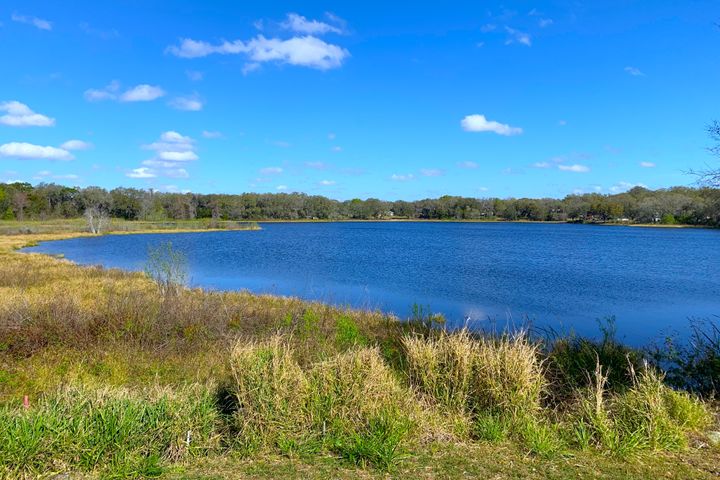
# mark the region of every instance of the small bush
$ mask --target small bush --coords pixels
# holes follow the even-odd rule
[[[593,371],[598,360],[604,369],[606,380],[606,388],[612,392],[620,392],[632,386],[632,381],[628,371],[628,361],[636,370],[642,367],[642,352],[622,344],[617,338],[617,333],[614,316],[598,322],[603,337],[599,340],[572,335],[565,337],[556,337],[551,340],[548,356],[548,365],[550,373],[556,386],[555,396],[561,400],[563,396],[568,396],[578,389],[589,386],[587,373]]]
[[[366,337],[362,334],[358,325],[349,315],[341,315],[336,320],[336,331],[335,338],[337,346],[340,350],[345,350],[354,346],[362,346],[367,345],[368,341]]]
[[[636,381],[633,388],[616,399],[615,412],[615,425],[620,434],[640,434],[645,448],[653,450],[676,450],[686,446],[687,441],[686,434],[708,424],[710,416],[703,406],[685,394],[681,394],[664,385],[662,376],[647,367]]]
[[[264,342],[238,343],[231,355],[231,367],[234,379],[233,390],[238,403],[234,415],[238,435],[236,444],[245,454],[263,448],[276,449],[286,455],[303,454],[316,451],[323,447],[359,465],[370,465],[385,470],[395,465],[402,456],[404,442],[413,427],[411,393],[400,384],[375,348],[356,347],[311,366],[305,372],[293,357],[293,350],[281,337],[276,336]]]
[[[686,341],[679,341],[671,337],[666,340],[665,344],[651,350],[651,354],[656,362],[667,367],[667,382],[677,388],[687,389],[693,392],[709,397],[715,396],[720,390],[720,323],[712,320],[691,320],[690,325],[690,338]]]
[[[176,295],[186,283],[188,278],[188,273],[187,260],[184,254],[173,247],[169,241],[148,249],[148,261],[145,270],[146,274],[155,281],[162,295],[166,297]]]

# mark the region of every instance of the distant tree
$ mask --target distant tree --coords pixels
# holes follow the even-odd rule
[[[84,208],[84,214],[90,232],[94,234],[99,234],[106,228],[109,222],[109,214],[112,204],[112,196],[104,189],[97,187],[88,187],[82,191],[80,200]]]
[[[713,187],[720,187],[720,168],[716,168],[691,173],[698,175],[699,181],[702,185]],[[709,147],[709,151],[715,156],[720,157],[720,122],[715,121],[707,127],[708,134],[715,143],[715,145]]]
[[[107,212],[97,207],[89,207],[85,209],[84,215],[89,231],[93,234],[98,234],[105,230],[109,222],[109,218]]]
[[[25,217],[25,208],[29,205],[29,201],[28,194],[24,191],[18,190],[13,193],[11,200],[16,219],[22,221]]]

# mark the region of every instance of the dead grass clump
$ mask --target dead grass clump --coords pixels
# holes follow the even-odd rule
[[[489,411],[511,416],[532,415],[540,410],[541,395],[547,386],[537,346],[531,343],[523,333],[496,338],[473,337],[468,331],[442,332],[427,338],[407,336],[402,339],[411,382],[441,405],[456,410],[472,412]]]
[[[279,336],[275,336],[260,342],[238,342],[230,356],[230,365],[234,382],[231,389],[237,400],[237,410],[234,414],[238,435],[238,443],[244,450],[251,451],[263,447],[276,446],[286,438],[302,437],[308,428],[307,405],[309,390],[309,384],[305,374],[293,357],[291,348],[286,340]]]

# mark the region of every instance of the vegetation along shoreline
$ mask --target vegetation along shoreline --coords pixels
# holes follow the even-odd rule
[[[294,298],[183,288],[182,263],[169,248],[152,253],[146,274],[77,265],[63,259],[16,252],[18,248],[41,241],[83,236],[89,233],[60,231],[56,233],[0,235],[0,423],[0,478],[33,478],[53,472],[130,478],[156,476],[184,478],[210,474],[270,477],[301,474],[309,478],[370,476],[452,476],[461,471],[487,475],[498,467],[491,459],[500,452],[507,458],[502,474],[542,478],[576,476],[642,478],[664,475],[673,478],[712,478],[718,475],[720,452],[714,441],[718,426],[716,403],[718,326],[711,324],[695,325],[692,347],[630,349],[615,337],[612,323],[606,323],[598,340],[573,336],[540,336],[531,332],[444,331],[442,316],[420,311],[406,322],[376,311],[352,310]]]

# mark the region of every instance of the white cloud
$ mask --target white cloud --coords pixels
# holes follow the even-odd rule
[[[60,160],[72,160],[74,157],[70,152],[64,149],[50,146],[42,146],[21,142],[10,142],[0,146],[0,157],[4,157],[20,159],[37,159]]]
[[[560,164],[559,166],[558,164],[558,169],[562,171],[566,171],[578,173],[586,173],[590,171],[590,168],[587,166],[579,164],[567,165]]]
[[[481,32],[486,33],[488,33],[496,30],[497,29],[497,25],[488,23],[490,24],[485,24],[480,27]]]
[[[202,110],[203,106],[203,102],[196,97],[176,97],[169,102],[170,106],[178,110],[189,111],[198,111]]]
[[[555,22],[551,19],[547,18],[541,18],[538,22],[539,27],[541,28],[545,28],[552,25]]]
[[[159,151],[158,154],[158,158],[165,161],[172,162],[184,162],[197,160],[199,158],[195,152],[191,151]]]
[[[392,175],[391,175],[390,179],[394,181],[401,181],[401,182],[414,180],[415,176],[412,174],[394,174]]]
[[[528,34],[506,26],[505,29],[509,36],[505,43],[507,45],[516,43],[524,45],[529,47],[532,45],[531,36]]]
[[[288,186],[286,185],[278,185],[276,188],[277,191],[286,191],[288,188]]]
[[[21,23],[32,25],[39,29],[48,31],[52,29],[52,24],[50,21],[42,19],[37,17],[17,14],[16,12],[11,15],[11,19],[16,22]]]
[[[536,162],[532,164],[532,167],[536,168],[543,169],[551,168],[552,165],[548,162]]]
[[[436,177],[441,176],[445,173],[442,170],[438,169],[429,169],[425,168],[420,170],[420,172],[423,176],[430,177]]]
[[[333,146],[331,149],[333,152],[338,153],[342,151],[342,147],[338,146]]]
[[[645,75],[639,68],[630,66],[628,66],[624,68],[625,72],[632,76],[645,76]]]
[[[221,132],[217,131],[210,131],[204,130],[202,133],[203,138],[212,139],[222,138],[223,134]]]
[[[339,46],[327,43],[320,39],[311,35],[291,37],[285,40],[277,38],[267,38],[261,34],[246,42],[238,40],[232,42],[226,41],[214,46],[208,42],[189,39],[182,39],[179,46],[171,46],[166,49],[167,52],[182,58],[195,58],[207,56],[211,54],[245,54],[253,63],[273,62],[313,68],[324,70],[340,67],[345,59],[350,55],[347,50]]]
[[[484,115],[476,114],[466,116],[466,117],[461,120],[461,125],[464,130],[470,132],[492,132],[501,135],[508,136],[523,134],[522,128],[514,127],[494,121],[488,121]]]
[[[478,168],[479,165],[475,162],[471,161],[465,161],[457,163],[458,167],[466,169],[474,169]]]
[[[263,175],[275,175],[283,173],[283,169],[280,167],[268,167],[260,169],[260,173]]]
[[[652,168],[656,167],[656,164],[653,162],[643,161],[639,163],[640,166],[644,168]]]
[[[61,146],[61,148],[67,150],[87,150],[93,147],[91,143],[80,140],[72,139],[74,140],[69,140],[65,142]]]
[[[124,92],[118,99],[122,102],[152,101],[165,95],[165,91],[160,87],[147,84],[140,84]]]
[[[84,92],[84,96],[87,101],[117,100],[123,102],[153,101],[167,94],[160,86],[155,86],[147,84],[141,84],[131,88],[120,94],[120,83],[115,80],[102,89],[89,89]]]
[[[319,183],[319,185],[324,186],[331,186],[336,184],[336,181],[332,180],[321,180]]]
[[[304,16],[294,13],[289,13],[286,20],[280,25],[284,28],[291,31],[304,34],[315,35],[330,33],[335,33],[339,34],[343,33],[342,29],[336,26],[331,25],[327,23],[316,20],[309,20]]]
[[[174,178],[189,178],[189,173],[184,167],[187,163],[198,160],[199,158],[196,152],[195,142],[191,137],[183,135],[175,131],[167,131],[162,133],[158,141],[142,146],[143,149],[155,151],[155,156],[142,162],[143,167],[135,169],[128,175],[132,178],[153,178],[159,176]]]
[[[160,135],[162,140],[168,142],[172,142],[186,144],[192,143],[192,139],[188,136],[184,136],[179,133],[175,131],[167,131]]]
[[[0,116],[0,124],[17,127],[34,126],[53,126],[55,123],[55,119],[34,112],[26,105],[17,101],[9,101],[0,103],[0,112],[5,112],[5,115]]]
[[[117,93],[120,88],[120,84],[117,80],[113,80],[112,82],[102,89],[89,89],[84,92],[84,96],[87,101],[92,101],[113,100],[117,98]]]
[[[154,178],[158,176],[148,168],[144,167],[140,167],[132,170],[125,175],[130,178],[143,179]]]

